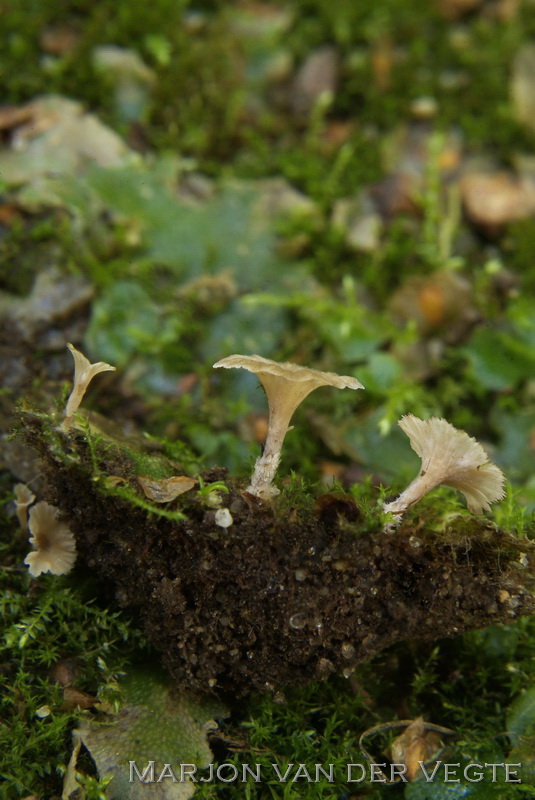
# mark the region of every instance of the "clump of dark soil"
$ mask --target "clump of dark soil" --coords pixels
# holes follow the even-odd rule
[[[400,639],[437,639],[534,612],[535,604],[530,588],[533,572],[526,564],[531,545],[496,529],[489,521],[463,516],[441,533],[404,526],[395,533],[366,532],[363,518],[350,498],[324,496],[314,507],[289,509],[283,501],[263,505],[226,480],[231,492],[223,498],[233,517],[233,524],[224,530],[215,523],[215,511],[202,504],[195,490],[179,498],[187,521],[165,519],[103,489],[103,479],[95,480],[95,448],[89,456],[88,440],[79,430],[50,437],[42,417],[24,414],[26,438],[40,454],[47,479],[47,499],[57,506],[76,535],[80,560],[96,571],[102,581],[113,586],[119,602],[137,613],[148,637],[161,652],[164,664],[181,684],[200,689],[228,689],[240,693],[325,678],[334,671],[349,675],[355,666]],[[109,446],[102,451],[98,473],[121,476],[137,487],[131,464]],[[208,481],[221,480],[225,471],[212,470],[203,477]]]

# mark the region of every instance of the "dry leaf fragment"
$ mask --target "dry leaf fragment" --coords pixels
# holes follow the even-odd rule
[[[0,109],[0,130],[4,131],[13,129],[24,123],[28,123],[32,117],[32,110],[27,106],[22,107],[14,106],[5,106]]]
[[[198,483],[197,480],[186,476],[174,476],[170,478],[160,479],[155,479],[147,475],[140,475],[137,479],[147,498],[158,503],[166,503],[171,501],[180,495],[190,490]]]
[[[460,183],[461,196],[466,214],[470,221],[491,235],[498,235],[508,223],[525,219],[532,216],[535,212],[535,187],[530,179],[516,175],[512,172],[503,170],[491,173],[469,172],[462,177]]]
[[[127,483],[127,481],[125,477],[114,475],[109,475],[105,477],[105,482],[107,486],[113,488],[113,487]]]
[[[70,686],[66,686],[63,691],[63,708],[69,710],[73,710],[77,708],[84,709],[92,708],[97,702],[96,697]]]
[[[406,775],[409,781],[414,781],[421,771],[421,763],[425,764],[435,759],[442,749],[441,737],[436,730],[428,729],[422,715],[413,721],[393,742],[385,753],[393,763],[407,766]]]
[[[360,750],[363,754],[384,778],[386,783],[395,783],[402,774],[404,780],[415,781],[419,776],[421,765],[437,759],[444,748],[442,737],[455,734],[453,730],[431,723],[425,722],[422,716],[412,720],[404,720],[382,723],[368,729],[360,736],[359,743]],[[391,761],[390,780],[380,767],[385,764],[379,765],[365,747],[363,743],[366,738],[377,736],[398,728],[406,729],[382,753]]]

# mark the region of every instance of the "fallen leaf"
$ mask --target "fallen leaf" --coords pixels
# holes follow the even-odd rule
[[[73,710],[77,708],[84,709],[88,709],[94,707],[97,701],[95,697],[87,693],[70,686],[66,686],[63,691],[63,698],[64,702],[62,707],[69,710]]]
[[[499,171],[491,173],[480,173],[476,172],[468,173],[462,178],[460,183],[461,195],[466,214],[471,222],[482,228],[490,235],[497,235],[507,223],[524,219],[535,214],[535,185],[531,180],[519,177],[511,172]]]
[[[126,478],[119,476],[113,475],[109,475],[105,479],[106,486],[113,487],[127,483]]]
[[[28,123],[32,117],[32,112],[29,106],[5,106],[0,109],[0,130],[9,130],[23,124]]]
[[[360,736],[359,745],[361,751],[370,762],[377,766],[375,760],[362,743],[366,738],[380,735],[397,728],[404,728],[403,733],[396,737],[388,748],[383,750],[383,754],[389,759],[392,765],[402,765],[406,767],[405,777],[412,782],[418,778],[421,770],[420,763],[430,763],[439,756],[444,747],[442,740],[443,736],[455,734],[452,730],[427,722],[421,716],[413,720],[404,720],[382,723],[367,730]]]
[[[423,336],[435,335],[438,328],[443,327],[443,338],[449,342],[457,342],[463,339],[479,316],[474,301],[472,288],[469,282],[458,274],[448,270],[439,270],[428,276],[411,276],[394,292],[389,301],[389,307],[395,322],[404,328],[409,321],[413,321]]]
[[[107,716],[104,722],[84,719],[73,733],[74,749],[64,778],[63,800],[80,799],[80,789],[76,776],[76,761],[82,743],[89,752],[97,768],[100,780],[110,781],[105,792],[107,800],[185,800],[194,794],[195,786],[190,780],[174,782],[171,778],[157,782],[166,764],[176,768],[178,779],[181,764],[193,765],[204,770],[211,764],[213,756],[208,743],[208,732],[218,728],[213,717],[226,715],[225,709],[212,699],[200,698],[194,694],[178,693],[164,678],[153,671],[132,670],[121,686],[127,701],[118,713]],[[134,774],[134,780],[130,783],[130,762],[135,762],[139,773],[143,773],[149,762],[154,762],[154,782],[143,782]]]
[[[140,475],[137,479],[146,496],[155,502],[160,503],[166,503],[171,501],[180,495],[188,491],[197,484],[197,480],[186,476],[176,476],[158,480],[146,475]]]
[[[0,164],[3,179],[9,184],[25,183],[52,172],[56,175],[75,175],[86,166],[98,164],[104,167],[117,167],[134,161],[138,158],[112,129],[104,125],[95,115],[85,112],[81,104],[65,98],[51,95],[40,98],[19,109],[15,109],[5,117],[8,127],[15,127],[11,142],[11,148],[0,151]],[[28,121],[22,121],[25,114]]]
[[[322,96],[328,94],[332,96],[336,91],[339,75],[339,56],[337,50],[332,45],[325,45],[312,52],[306,59],[297,72],[291,92],[290,103],[293,111],[297,116],[304,117],[308,116]]]
[[[434,730],[428,728],[421,715],[411,723],[400,736],[396,738],[386,752],[393,764],[404,764],[407,768],[407,778],[411,781],[415,781],[421,771],[421,763],[426,763],[435,759],[442,748],[442,744],[440,734]]]
[[[460,18],[471,12],[475,11],[478,7],[482,5],[483,0],[440,0],[439,5],[440,10],[445,18],[449,20],[455,20]]]
[[[39,44],[43,51],[55,56],[62,56],[73,51],[79,43],[80,39],[80,34],[72,27],[68,25],[59,25],[45,28],[41,33],[39,39]]]

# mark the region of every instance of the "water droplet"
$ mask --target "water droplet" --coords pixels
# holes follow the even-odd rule
[[[306,619],[305,614],[301,613],[297,613],[290,617],[289,622],[290,627],[296,630],[299,630],[304,628],[306,624]]]
[[[312,546],[308,548],[308,551],[309,555],[315,555],[316,553],[316,547],[314,546]]]
[[[415,536],[411,536],[409,539],[409,543],[413,548],[418,549],[422,546],[422,542]]]

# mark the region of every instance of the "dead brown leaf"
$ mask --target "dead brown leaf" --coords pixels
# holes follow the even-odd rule
[[[384,749],[383,753],[391,762],[392,766],[405,767],[404,775],[408,781],[413,781],[417,779],[421,770],[421,764],[426,764],[435,760],[444,748],[442,740],[444,736],[453,735],[454,731],[431,723],[425,722],[422,716],[412,720],[404,720],[382,723],[367,730],[360,736],[359,747],[368,760],[380,770],[381,765],[377,765],[375,760],[363,745],[364,740],[397,728],[404,728],[403,733],[396,737],[388,748]]]
[[[5,106],[0,109],[0,130],[10,130],[28,122],[32,119],[33,113],[30,106],[27,105],[22,107],[12,106]]]
[[[421,716],[413,721],[392,743],[385,753],[394,764],[404,764],[407,768],[406,774],[409,781],[415,781],[421,771],[421,765],[435,759],[442,747],[441,737],[439,733],[433,730],[427,729],[423,717]]]
[[[93,707],[97,701],[95,697],[87,693],[70,686],[66,686],[63,691],[63,708],[69,710],[73,710],[77,708],[84,709],[88,709]]]
[[[146,475],[140,475],[137,479],[146,496],[151,500],[158,503],[166,503],[171,501],[180,495],[188,491],[197,484],[197,480],[186,476],[174,476],[169,478],[158,480]]]

